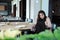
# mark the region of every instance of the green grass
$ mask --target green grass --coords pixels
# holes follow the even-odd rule
[[[6,38],[3,40],[16,40],[16,38]]]

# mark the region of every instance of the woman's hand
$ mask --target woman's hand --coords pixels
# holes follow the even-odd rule
[[[34,31],[35,33],[36,28],[35,30],[35,25],[33,25],[31,29],[31,31]]]

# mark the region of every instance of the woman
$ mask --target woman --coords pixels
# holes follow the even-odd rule
[[[45,12],[42,10],[41,9],[38,13],[37,24],[36,22],[35,29],[36,29],[35,32],[38,33],[44,31],[46,29],[51,29],[52,25],[51,24],[50,18],[46,16]]]

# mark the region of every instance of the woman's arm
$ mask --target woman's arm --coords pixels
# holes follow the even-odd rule
[[[34,24],[31,29],[31,31],[34,31],[35,33],[36,28],[35,30],[35,25],[37,24]]]
[[[52,26],[51,21],[49,17],[47,17],[45,23],[45,24],[47,27],[48,28],[52,28]]]

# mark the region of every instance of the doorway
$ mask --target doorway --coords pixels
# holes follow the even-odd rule
[[[25,21],[26,17],[26,0],[21,0],[20,3],[20,16],[23,21]]]
[[[49,17],[51,18],[52,22],[56,24],[60,24],[60,0],[49,0]]]
[[[13,5],[13,16],[16,17],[16,5],[17,4]]]

